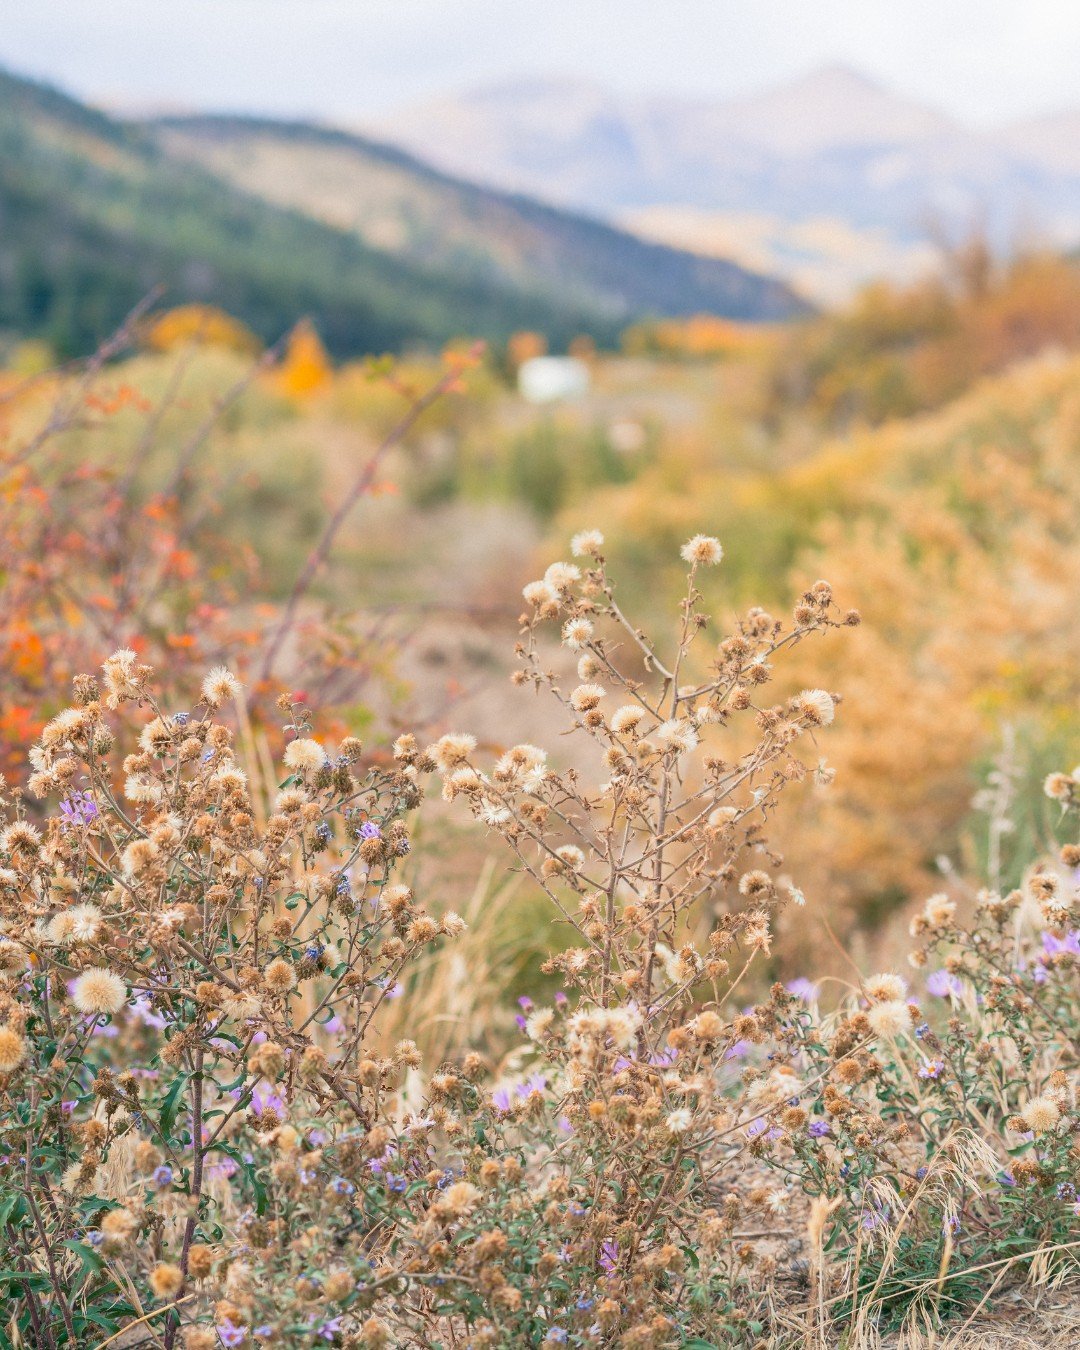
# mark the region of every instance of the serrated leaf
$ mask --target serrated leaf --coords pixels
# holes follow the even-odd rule
[[[79,1256],[83,1272],[95,1272],[103,1268],[104,1263],[102,1259],[94,1249],[88,1245],[80,1242],[75,1239],[68,1239],[62,1244]]]
[[[160,1130],[165,1139],[171,1139],[171,1134],[179,1109],[181,1093],[186,1086],[189,1076],[185,1074],[180,1074],[172,1085],[163,1102],[159,1119]]]

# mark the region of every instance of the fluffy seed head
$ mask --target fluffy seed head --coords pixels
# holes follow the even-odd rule
[[[137,878],[146,874],[153,866],[158,856],[159,849],[152,839],[135,839],[124,849],[121,859],[123,873],[130,878]]]
[[[238,679],[223,665],[210,670],[203,681],[201,689],[204,701],[213,709],[228,701],[239,697],[242,687]]]
[[[444,773],[465,762],[476,749],[477,742],[474,736],[462,733],[448,733],[439,739],[428,752],[436,762],[440,770]]]
[[[1028,1129],[1036,1133],[1044,1133],[1052,1130],[1059,1124],[1061,1113],[1058,1106],[1049,1096],[1041,1096],[1030,1100],[1020,1112],[1021,1118]]]
[[[571,552],[574,557],[597,556],[604,543],[604,537],[600,530],[592,529],[576,533],[571,540]]]
[[[691,539],[680,550],[681,557],[688,563],[694,565],[717,565],[723,558],[723,549],[719,541],[715,537],[698,534]]]
[[[835,703],[833,698],[827,691],[820,689],[803,690],[796,700],[799,715],[802,720],[813,726],[824,726],[832,723],[835,715]]]
[[[528,583],[523,589],[522,594],[526,601],[532,605],[540,606],[558,601],[558,593],[554,587],[544,580]]]
[[[127,996],[126,983],[116,974],[104,967],[94,967],[85,971],[75,980],[72,990],[72,1000],[77,1010],[87,1015],[115,1014],[124,1006]]]
[[[907,1003],[900,999],[893,999],[873,1004],[867,1014],[868,1021],[874,1034],[880,1037],[891,1038],[900,1036],[911,1028],[911,1019]]]
[[[264,973],[264,980],[267,987],[273,993],[286,993],[295,987],[297,980],[294,968],[288,961],[279,958],[272,961],[267,967]]]
[[[693,750],[699,743],[698,735],[692,724],[688,720],[675,718],[661,723],[652,734],[652,738],[665,752],[684,753]]]
[[[610,720],[611,730],[615,733],[621,735],[631,731],[638,726],[645,716],[645,710],[637,705],[624,705],[615,711]]]
[[[571,692],[570,703],[574,710],[580,712],[585,712],[595,708],[606,695],[606,691],[601,685],[589,683],[580,685]]]
[[[482,1191],[472,1183],[462,1180],[448,1187],[433,1207],[435,1211],[440,1217],[448,1219],[458,1219],[469,1213],[475,1207],[482,1197]]]
[[[129,649],[120,649],[115,652],[103,663],[102,671],[106,687],[106,703],[113,708],[118,708],[123,701],[138,698],[140,673],[137,664],[137,657],[135,652]]]
[[[183,1286],[183,1274],[179,1267],[170,1263],[159,1263],[151,1272],[149,1279],[151,1288],[155,1296],[160,1299],[166,1299],[175,1296]]]
[[[134,1215],[126,1208],[121,1207],[107,1211],[100,1221],[100,1229],[105,1238],[115,1243],[121,1243],[127,1241],[134,1233],[138,1226]]]
[[[13,855],[21,854],[28,855],[34,853],[39,845],[41,836],[36,827],[25,821],[15,821],[0,832],[0,851]]]
[[[588,620],[583,618],[578,618],[567,621],[563,628],[562,635],[564,644],[573,651],[581,650],[591,639],[594,631],[592,623]]]
[[[27,1048],[24,1040],[11,1026],[0,1026],[0,1073],[8,1074],[14,1071],[25,1057]]]
[[[689,1029],[697,1039],[706,1042],[712,1042],[720,1038],[724,1031],[724,1022],[718,1013],[710,1009],[706,1009],[697,1015],[689,1025]]]
[[[78,942],[92,942],[97,936],[100,930],[102,919],[101,910],[93,904],[85,903],[74,906],[66,913],[71,925],[71,940]]]
[[[883,973],[877,975],[865,982],[864,991],[868,999],[874,1002],[882,1002],[903,1000],[907,992],[907,983],[902,977],[891,973]]]
[[[543,580],[549,586],[558,591],[562,591],[581,579],[581,571],[577,566],[560,561],[552,564],[546,569]]]
[[[313,772],[322,768],[328,759],[325,749],[315,740],[302,738],[294,740],[286,747],[283,758],[285,766],[295,773]]]
[[[73,940],[74,924],[70,911],[64,910],[53,916],[45,926],[45,937],[52,945],[63,946]]]

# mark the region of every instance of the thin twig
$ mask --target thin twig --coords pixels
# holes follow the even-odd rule
[[[321,537],[312,550],[294,585],[266,651],[259,678],[264,683],[271,678],[276,660],[294,621],[297,608],[326,560],[339,530],[359,499],[369,491],[381,464],[388,453],[402,441],[425,411],[447,392],[459,379],[458,371],[450,369],[427,392],[417,399],[387,435],[367,462],[329,519]]]

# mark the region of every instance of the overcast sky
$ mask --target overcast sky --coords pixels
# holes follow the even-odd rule
[[[114,105],[226,109],[363,121],[425,96],[525,75],[576,74],[620,90],[724,96],[757,91],[827,61],[845,61],[893,87],[983,126],[1080,104],[1080,4],[1075,0],[39,0],[0,0],[0,64],[54,81],[79,94]]]

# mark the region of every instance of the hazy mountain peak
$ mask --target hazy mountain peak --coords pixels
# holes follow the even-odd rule
[[[749,246],[736,252],[806,284],[804,263],[828,265],[818,294],[835,294],[835,269],[852,282],[891,270],[884,260],[895,256],[897,277],[926,257],[930,227],[959,235],[978,225],[1001,247],[1034,234],[1069,244],[1080,236],[1080,111],[1035,119],[993,133],[971,128],[839,61],[807,70],[771,89],[722,101],[689,95],[651,96],[613,92],[584,80],[551,77],[483,91],[466,91],[398,113],[380,127],[381,134],[464,176],[515,189],[616,220],[647,221],[650,235],[709,253],[725,253],[740,231]]]
[[[502,104],[530,103],[536,100],[569,98],[577,100],[589,98],[607,101],[611,96],[608,90],[598,83],[574,76],[553,74],[542,76],[538,75],[519,79],[505,79],[478,86],[470,91],[468,97],[479,102]]]
[[[750,143],[784,154],[800,155],[855,145],[906,145],[960,130],[954,122],[942,113],[897,94],[853,68],[841,63],[827,63],[766,92],[729,102],[720,112],[734,133]]]

